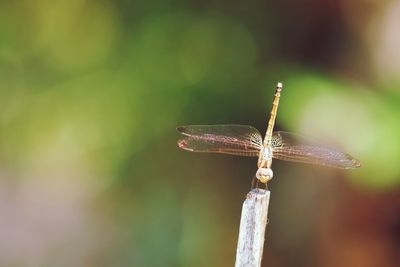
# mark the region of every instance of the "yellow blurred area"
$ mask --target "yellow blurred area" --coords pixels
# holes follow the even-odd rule
[[[39,0],[35,1],[27,0],[22,0],[4,4],[3,14],[10,17],[10,25],[5,25],[13,36],[18,39],[24,60],[28,60],[41,55],[43,62],[47,64],[53,69],[58,69],[62,71],[75,71],[82,70],[99,64],[105,60],[110,54],[119,35],[120,23],[115,9],[111,4],[106,2],[80,0],[64,1],[55,1]]]

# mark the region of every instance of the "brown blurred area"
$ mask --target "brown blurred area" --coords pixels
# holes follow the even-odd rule
[[[374,194],[363,192],[358,192],[349,188],[345,188],[344,196],[339,207],[338,206],[331,216],[343,216],[343,218],[323,224],[319,238],[322,245],[320,253],[321,266],[395,266],[399,260],[399,212],[400,206],[398,193],[383,194]]]

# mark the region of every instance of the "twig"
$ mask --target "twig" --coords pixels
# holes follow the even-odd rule
[[[265,231],[267,220],[270,191],[259,189],[252,189],[247,195],[247,197],[243,204],[240,225],[235,267],[257,267],[261,266],[261,262],[263,250]]]

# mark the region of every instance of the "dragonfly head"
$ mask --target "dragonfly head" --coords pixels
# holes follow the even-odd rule
[[[263,183],[267,183],[268,181],[272,179],[273,175],[273,172],[271,168],[260,168],[257,170],[256,177],[259,181]]]

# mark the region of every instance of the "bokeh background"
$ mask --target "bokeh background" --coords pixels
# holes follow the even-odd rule
[[[271,198],[263,266],[329,267],[334,266],[398,266],[400,259],[400,1],[345,0],[219,1],[37,0],[2,0],[0,4],[0,266],[24,267],[115,266],[234,266],[241,206],[256,170],[256,159],[191,153],[177,149],[175,127],[180,125],[229,123],[250,124],[265,132],[276,81],[282,81],[284,86],[276,127],[281,130],[297,132],[339,147],[361,160],[363,167],[352,172],[274,161],[274,179],[270,182]]]

